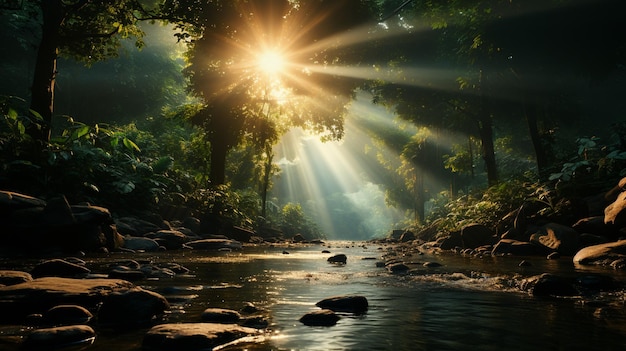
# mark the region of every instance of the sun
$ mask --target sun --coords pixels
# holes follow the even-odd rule
[[[285,68],[285,61],[283,55],[277,51],[273,50],[267,50],[258,55],[257,62],[258,69],[263,72],[270,75],[276,75],[281,73]]]

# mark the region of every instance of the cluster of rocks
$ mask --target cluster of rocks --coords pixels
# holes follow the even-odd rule
[[[70,205],[64,196],[50,199],[46,201],[26,195],[7,191],[0,191],[0,219],[4,225],[0,233],[0,249],[7,253],[23,252],[32,253],[55,253],[129,251],[148,251],[187,249],[220,250],[238,250],[242,248],[242,242],[252,242],[262,240],[252,231],[245,228],[231,226],[226,233],[215,233],[209,225],[196,218],[189,218],[171,223],[155,217],[150,220],[133,217],[125,217],[113,218],[108,209],[87,204]]]
[[[161,266],[145,262],[141,263],[131,260],[112,264],[103,272],[93,272],[78,258],[44,260],[28,272],[6,270],[0,271],[0,323],[7,325],[27,325],[29,328],[19,328],[20,333],[13,335],[7,334],[0,336],[0,345],[10,343],[24,350],[47,350],[87,346],[95,342],[98,329],[125,330],[150,327],[142,340],[144,350],[201,349],[211,349],[245,336],[263,334],[268,325],[265,312],[248,303],[239,311],[225,309],[207,308],[197,321],[186,323],[167,323],[167,313],[171,305],[167,297],[156,292],[137,286],[128,280],[113,278],[126,268],[143,273],[142,278],[163,277],[188,273],[187,269],[174,263]]]
[[[300,318],[300,322],[309,326],[334,326],[341,318],[337,313],[346,313],[356,315],[364,314],[368,309],[369,304],[366,297],[358,295],[344,295],[342,296],[335,296],[324,299],[316,303],[316,306],[320,308],[319,310],[311,311]]]
[[[557,221],[540,215],[546,208],[547,204],[536,202],[528,202],[505,217],[495,229],[481,224],[471,224],[464,226],[461,230],[449,233],[438,233],[436,220],[431,226],[416,234],[406,231],[397,234],[396,242],[421,245],[421,249],[449,251],[472,256],[544,256],[550,259],[557,259],[561,257],[572,257],[575,264],[603,265],[619,268],[626,268],[626,240],[620,240],[626,233],[626,178],[623,178],[615,188],[599,196],[589,198],[579,206],[586,207],[581,211],[590,215],[570,221]],[[437,240],[425,242],[419,238],[433,238]]]

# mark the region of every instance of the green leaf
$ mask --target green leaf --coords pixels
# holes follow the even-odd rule
[[[112,138],[110,143],[112,147],[116,147],[119,143],[119,138]]]
[[[118,192],[122,194],[126,194],[131,192],[135,189],[135,185],[133,182],[129,181],[118,181],[113,183],[113,184]]]
[[[8,111],[8,113],[6,115],[9,119],[14,121],[17,120],[18,116],[18,115],[17,111],[11,108]]]
[[[139,152],[141,151],[139,147],[131,140],[125,137],[123,139],[123,143],[126,148],[132,151],[134,150],[135,151]]]

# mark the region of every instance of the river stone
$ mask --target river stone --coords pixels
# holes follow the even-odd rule
[[[332,256],[327,259],[327,262],[331,263],[342,264],[346,264],[347,262],[347,256],[344,254],[337,254]]]
[[[579,248],[579,233],[570,227],[555,223],[548,223],[537,230],[530,238],[530,242],[546,249],[558,252],[562,255],[569,256],[573,256]]]
[[[626,192],[621,192],[617,197],[614,202],[607,206],[604,211],[604,222],[607,224],[612,224],[620,228],[626,225]]]
[[[573,263],[584,264],[595,264],[602,263],[605,261],[611,261],[626,257],[626,240],[620,240],[620,241],[596,245],[586,247],[577,252],[573,259]]]
[[[63,349],[71,347],[84,347],[92,344],[95,339],[95,332],[90,326],[84,325],[73,325],[71,326],[65,326],[49,328],[39,329],[33,331],[27,335],[22,345],[22,349],[26,351],[31,351],[54,350]]]
[[[134,285],[128,281],[113,279],[78,279],[54,277],[43,277],[31,281],[9,286],[0,287],[0,319],[23,318],[29,314],[42,313],[57,305],[74,304],[93,310],[109,293],[130,290]]]
[[[416,238],[415,234],[411,231],[406,231],[402,233],[399,239],[400,242],[407,242],[415,240]]]
[[[572,281],[561,277],[546,273],[531,277],[525,279],[520,282],[520,286],[521,290],[526,291],[535,296],[543,296],[560,297],[577,296],[580,294],[574,286]]]
[[[436,244],[443,250],[450,250],[455,248],[456,247],[462,247],[463,245],[463,240],[461,236],[461,233],[457,231],[458,232],[453,232],[446,236],[437,239]]]
[[[218,346],[225,344],[246,336],[257,334],[258,330],[233,324],[205,323],[178,323],[174,324],[162,324],[153,327],[145,334],[142,345],[142,350],[149,351],[196,350],[211,350]]]
[[[35,266],[31,272],[31,274],[34,278],[47,277],[54,277],[77,278],[86,277],[91,271],[83,265],[69,262],[61,259],[50,259],[52,260],[47,260]]]
[[[50,309],[43,315],[44,321],[48,324],[56,326],[65,325],[87,324],[93,317],[92,313],[82,306],[74,305],[58,305]]]
[[[218,323],[227,324],[237,323],[241,319],[241,315],[236,311],[228,309],[214,308],[206,308],[201,315],[201,320],[204,322]]]
[[[173,230],[159,230],[158,232],[146,234],[146,237],[156,240],[161,246],[163,246],[169,250],[173,250],[182,248],[184,244],[188,241],[186,235],[179,231]]]
[[[493,256],[514,255],[525,256],[529,256],[541,254],[547,254],[544,249],[541,248],[536,245],[529,242],[520,241],[512,239],[501,239],[493,248],[491,253]]]
[[[222,249],[241,250],[243,246],[240,242],[234,240],[226,239],[202,239],[189,242],[186,245],[194,249],[199,250],[218,250]]]
[[[160,246],[156,240],[148,238],[143,237],[139,237],[125,236],[124,241],[123,247],[130,250],[139,251],[153,252],[158,250]]]
[[[341,296],[336,296],[327,298],[320,301],[315,305],[323,309],[331,310],[337,312],[362,313],[368,310],[368,300],[364,296],[354,295],[343,295]]]
[[[108,294],[104,300],[98,312],[98,321],[103,324],[118,327],[129,327],[145,325],[151,321],[156,317],[162,316],[170,307],[168,301],[160,294],[137,287],[135,287],[129,290]]]
[[[340,318],[334,311],[327,309],[323,309],[321,310],[314,311],[306,314],[299,319],[300,322],[308,326],[331,326],[335,325]]]
[[[5,270],[0,270],[0,285],[13,285],[33,280],[31,274],[26,272],[21,271]]]

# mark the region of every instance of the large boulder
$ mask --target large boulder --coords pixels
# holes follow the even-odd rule
[[[130,250],[137,251],[143,251],[150,252],[157,251],[160,247],[159,243],[155,240],[150,238],[141,237],[125,236],[124,239],[124,243],[123,247]]]
[[[493,239],[494,235],[493,231],[489,228],[483,225],[479,224],[471,224],[466,226],[461,229],[461,236],[463,248],[467,248],[474,249],[481,246],[493,243]]]
[[[182,248],[184,244],[188,241],[186,235],[179,231],[173,230],[160,230],[154,233],[150,233],[146,234],[146,237],[156,240],[160,245],[170,250],[178,249]]]
[[[618,230],[614,225],[608,224],[604,222],[604,216],[594,216],[592,217],[588,217],[582,218],[572,225],[573,229],[582,234],[591,234],[597,236],[603,236],[609,239],[617,239],[618,234]]]
[[[194,350],[211,350],[217,347],[247,336],[259,333],[256,329],[244,327],[234,324],[204,323],[177,323],[175,324],[162,324],[153,327],[145,334],[142,345],[142,349],[146,351]]]
[[[570,227],[554,223],[548,223],[537,230],[536,232],[531,235],[530,242],[548,250],[559,252],[561,255],[572,256],[576,253],[579,248],[579,233]]]
[[[463,245],[463,240],[460,232],[456,231],[449,234],[449,235],[438,238],[436,242],[440,249],[445,250],[449,250],[453,249],[457,247],[462,247]]]
[[[125,291],[108,294],[104,300],[98,312],[98,321],[102,324],[119,328],[135,327],[147,325],[155,318],[163,316],[166,310],[169,310],[170,306],[167,300],[160,294],[137,287]]]
[[[127,291],[135,286],[130,282],[116,279],[81,279],[50,277],[45,277],[18,284],[0,287],[0,320],[19,320],[30,314],[42,314],[57,305],[72,304],[79,305],[89,309],[93,309],[102,302],[106,296],[114,292]]]
[[[535,296],[565,297],[572,296],[576,296],[580,294],[571,280],[561,277],[546,273],[539,275],[530,277],[521,281],[519,286],[521,290],[526,291]]]
[[[590,246],[584,248],[577,252],[573,258],[573,262],[579,264],[611,264],[613,261],[626,258],[626,240],[620,240],[620,241]]]

